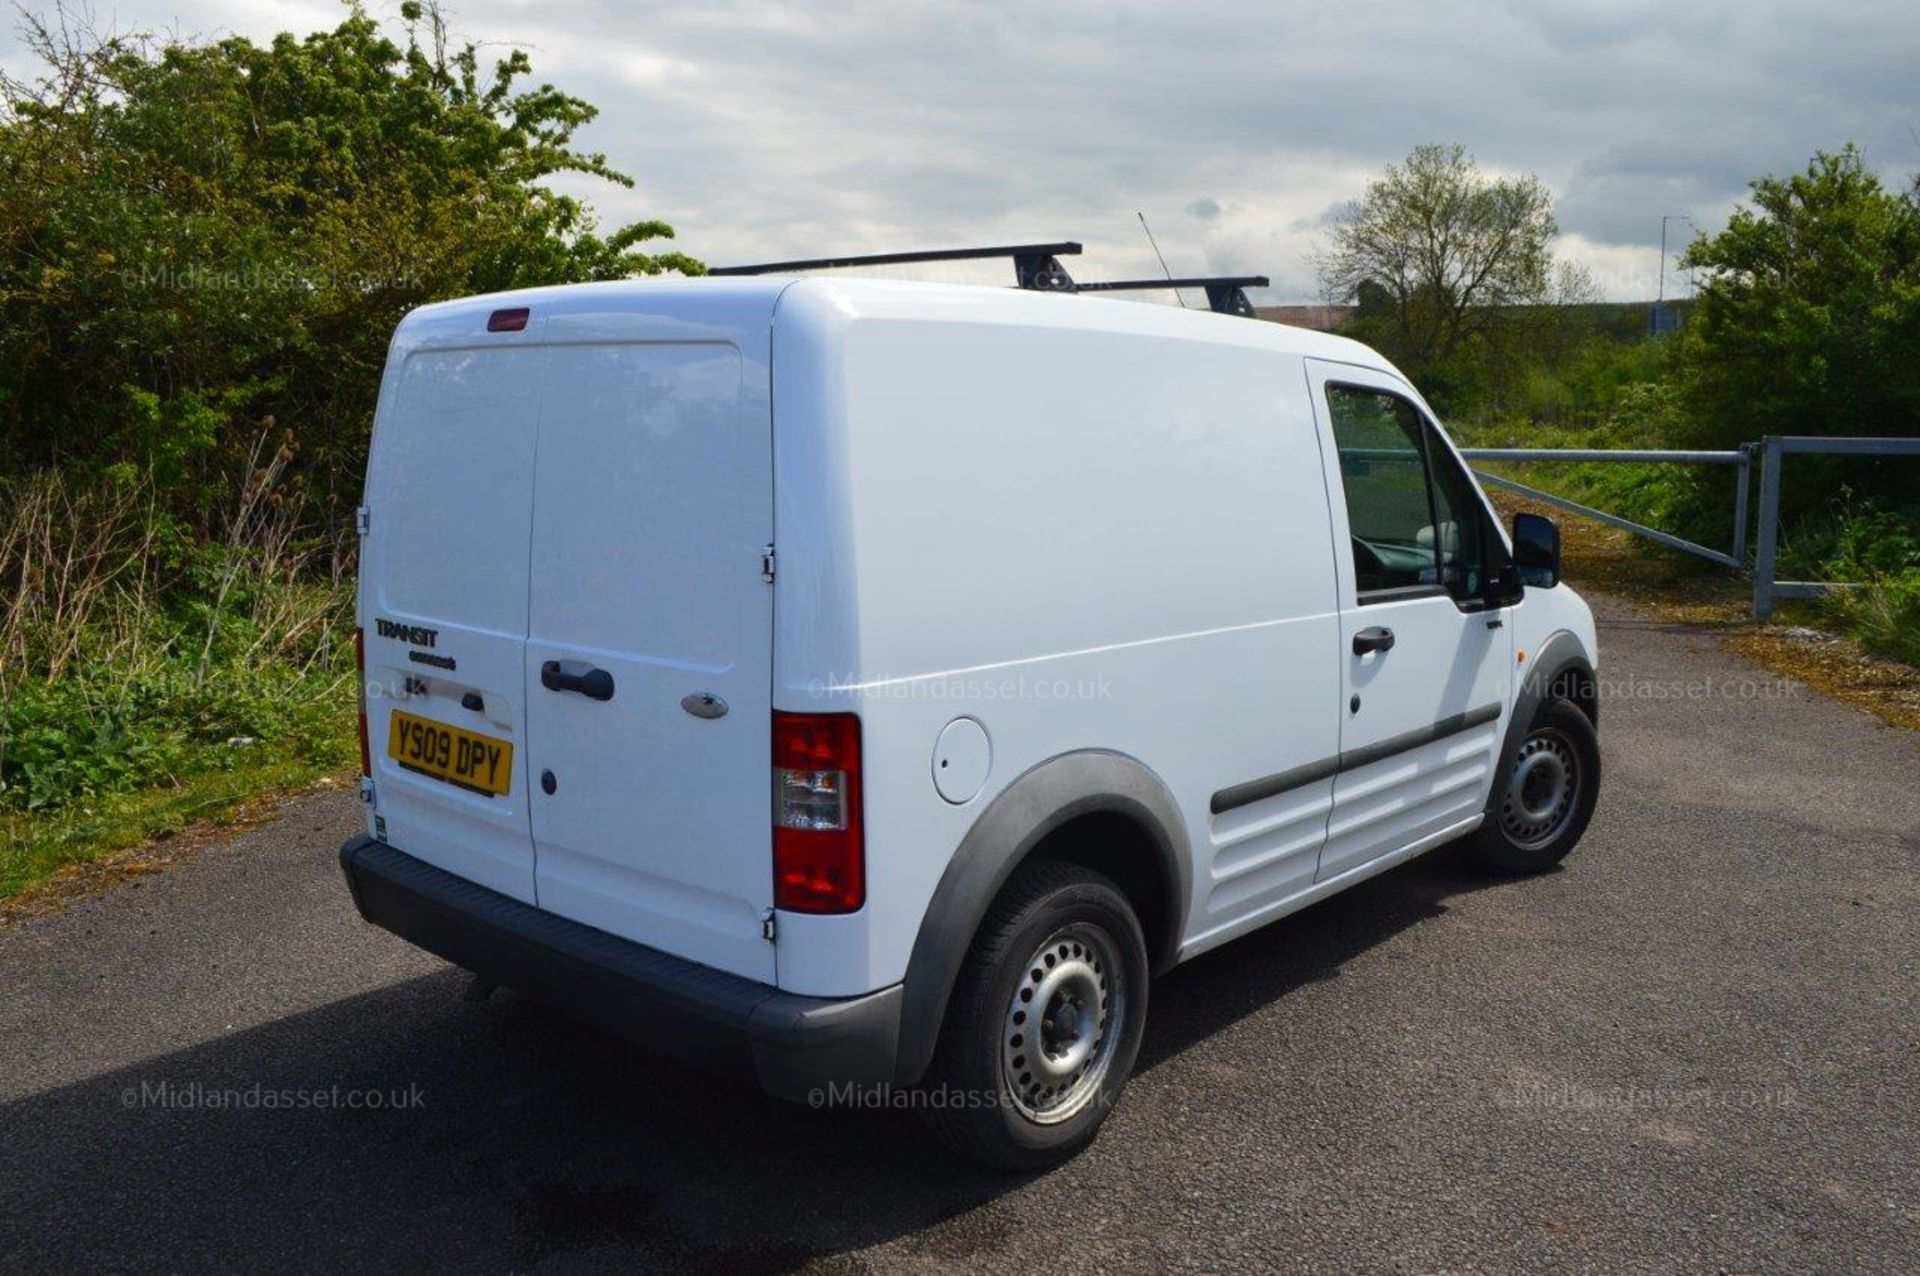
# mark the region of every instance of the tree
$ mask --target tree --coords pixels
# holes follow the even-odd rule
[[[1333,301],[1359,300],[1382,319],[1383,330],[1369,333],[1391,356],[1413,369],[1426,369],[1452,358],[1468,340],[1489,330],[1503,307],[1544,302],[1551,296],[1553,277],[1550,243],[1557,231],[1548,191],[1535,177],[1495,178],[1483,174],[1462,146],[1422,145],[1371,183],[1362,197],[1341,209],[1314,263],[1324,293]]]
[[[1819,152],[1801,174],[1755,180],[1751,206],[1737,209],[1723,232],[1694,241],[1681,263],[1702,273],[1698,295],[1681,340],[1681,368],[1689,428],[1698,443],[1725,446],[1769,434],[1920,435],[1920,184],[1903,193],[1888,190],[1851,144],[1837,153]]]
[[[526,86],[532,65],[517,49],[484,69],[473,45],[450,48],[438,10],[406,0],[400,42],[357,7],[335,29],[260,45],[236,36],[205,44],[97,34],[68,11],[23,19],[25,41],[44,66],[33,82],[0,78],[0,468],[131,465],[153,471],[179,514],[192,519],[227,493],[269,418],[298,451],[287,481],[314,489],[316,516],[336,519],[352,508],[387,340],[405,311],[438,298],[541,284],[702,269],[691,257],[643,250],[673,230],[649,219],[602,233],[585,203],[546,184],[553,175],[576,172],[630,187],[632,179],[571,142],[596,109],[550,85]]]

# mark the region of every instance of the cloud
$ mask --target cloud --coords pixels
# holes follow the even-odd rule
[[[1272,275],[1271,301],[1311,300],[1316,292],[1306,258],[1331,211],[1360,192],[1368,178],[1424,141],[1460,141],[1491,171],[1537,173],[1557,195],[1564,251],[1593,267],[1609,296],[1642,296],[1658,262],[1659,217],[1687,213],[1703,230],[1718,227],[1754,175],[1799,169],[1815,148],[1862,142],[1872,161],[1900,180],[1920,164],[1911,83],[1920,43],[1909,0],[1851,0],[1843,9],[1767,3],[1546,0],[1391,0],[1366,7],[1236,0],[1201,6],[1142,0],[844,0],[834,5],[755,0],[633,7],[606,0],[536,6],[526,0],[462,0],[452,14],[459,35],[529,49],[536,75],[601,107],[578,140],[638,179],[631,192],[578,178],[560,184],[589,198],[608,223],[658,215],[677,227],[682,248],[715,263],[950,244],[1074,238],[1088,247],[1073,269],[1088,278],[1159,273],[1133,211],[1146,211],[1174,271],[1233,270]],[[262,38],[339,21],[332,4],[207,0],[189,30]],[[120,25],[173,26],[171,0],[117,0]],[[1002,283],[1010,271],[985,263],[919,273]],[[0,64],[18,72],[21,51],[0,36]]]

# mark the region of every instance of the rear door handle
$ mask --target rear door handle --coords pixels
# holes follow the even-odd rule
[[[614,697],[615,685],[612,675],[604,669],[594,668],[583,674],[573,674],[563,671],[558,661],[543,662],[541,670],[541,682],[547,689],[558,692],[574,692],[598,701],[607,701]]]
[[[1352,651],[1358,656],[1377,651],[1383,653],[1392,649],[1395,644],[1395,635],[1391,629],[1381,626],[1374,626],[1356,632],[1352,639]]]

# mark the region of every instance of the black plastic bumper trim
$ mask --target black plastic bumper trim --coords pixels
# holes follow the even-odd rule
[[[751,1080],[773,1095],[802,1102],[832,1085],[870,1085],[891,1082],[897,1053],[902,991],[899,985],[850,999],[820,998],[794,994],[689,961],[544,911],[440,869],[364,835],[344,843],[339,857],[356,905],[364,919],[495,982],[559,1006],[662,1054]]]

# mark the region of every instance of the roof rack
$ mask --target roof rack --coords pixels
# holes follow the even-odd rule
[[[1076,285],[1075,290],[1080,292],[1149,290],[1154,289],[1203,288],[1206,292],[1210,309],[1216,312],[1251,318],[1256,317],[1254,307],[1244,291],[1247,287],[1266,288],[1270,281],[1266,276],[1220,276],[1083,282]]]
[[[1060,292],[1129,291],[1191,287],[1205,289],[1211,311],[1251,318],[1256,314],[1243,289],[1248,287],[1267,288],[1270,280],[1264,276],[1231,276],[1101,281],[1077,284],[1057,258],[1082,253],[1080,242],[1065,242],[930,250],[784,261],[710,268],[709,276],[745,276],[864,266],[891,265],[942,261],[1012,258],[1018,287],[1023,289]]]
[[[806,270],[958,260],[1013,258],[1018,288],[1072,293],[1077,287],[1057,257],[1081,254],[1083,245],[1074,241],[1053,243],[933,250],[788,261],[712,268],[707,273],[713,276],[733,276],[789,273]]]

